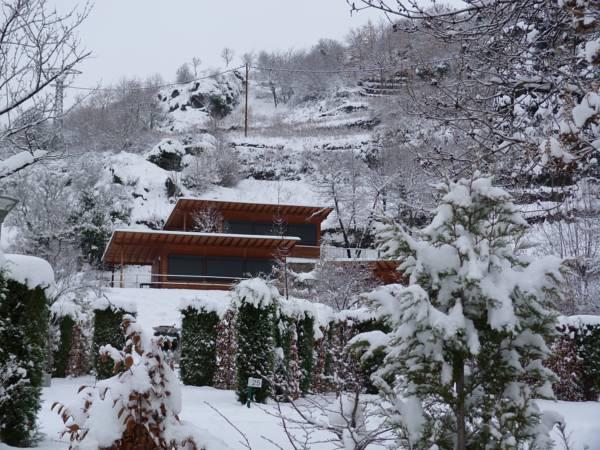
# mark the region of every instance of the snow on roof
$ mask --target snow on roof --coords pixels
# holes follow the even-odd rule
[[[114,229],[113,235],[118,232],[132,233],[153,234],[175,235],[190,236],[220,237],[231,238],[245,238],[256,239],[279,240],[285,239],[290,240],[300,241],[300,237],[290,236],[257,235],[226,233],[193,232],[175,231],[153,230],[125,229]]]
[[[48,262],[40,258],[32,256],[12,254],[5,254],[3,267],[6,272],[7,277],[21,283],[26,285],[28,288],[33,289],[37,287],[47,288],[54,285],[54,273],[52,268]]]
[[[177,202],[184,201],[194,201],[226,203],[238,203],[250,205],[268,205],[276,207],[292,207],[299,206],[307,208],[321,209],[330,208],[322,205],[312,205],[301,203],[296,204],[286,203],[275,203],[264,201],[253,201],[230,199],[226,200],[222,199],[218,199],[203,197],[187,197],[186,196],[178,198]]]

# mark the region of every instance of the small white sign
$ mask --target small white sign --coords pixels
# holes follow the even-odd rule
[[[254,388],[261,388],[262,386],[262,379],[258,378],[249,377],[248,380],[248,386]]]

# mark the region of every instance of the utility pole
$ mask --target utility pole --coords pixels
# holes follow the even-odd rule
[[[81,74],[80,70],[70,69],[62,72],[55,80],[55,92],[54,115],[53,119],[55,130],[55,134],[57,142],[57,146],[63,149],[64,139],[63,130],[64,120],[63,122],[64,108],[64,86],[65,78],[69,75]]]
[[[244,133],[245,137],[247,137],[248,133],[248,103],[249,81],[249,65],[250,64],[246,63],[245,68],[245,112]]]
[[[54,120],[55,134],[57,142],[57,146],[62,147],[63,142],[64,140],[63,131],[64,95],[64,75],[60,75],[55,82],[55,92],[54,115]]]

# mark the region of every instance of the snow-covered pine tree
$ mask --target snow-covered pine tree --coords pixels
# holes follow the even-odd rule
[[[215,387],[222,389],[234,389],[236,382],[236,357],[237,347],[236,330],[235,309],[228,309],[217,326],[216,353],[216,360]]]
[[[274,333],[277,305],[280,295],[276,288],[271,284],[260,278],[253,278],[239,283],[235,288],[233,294],[233,303],[237,310],[237,352],[236,356],[237,376],[237,393],[239,401],[244,404],[247,400],[247,389],[248,377],[262,378],[262,387],[254,391],[254,399],[258,402],[264,402],[270,394],[271,387],[269,381],[273,379],[274,363]]]
[[[385,319],[392,329],[384,339],[371,339],[371,349],[385,347],[386,354],[383,364],[373,376],[385,399],[391,400],[388,419],[395,424],[399,444],[408,448],[450,450],[483,449],[547,448],[547,427],[542,425],[541,414],[533,399],[554,397],[550,386],[555,376],[541,364],[549,353],[545,338],[554,334],[555,317],[549,309],[549,294],[555,290],[555,283],[560,277],[560,260],[554,257],[530,258],[522,253],[522,238],[527,226],[504,190],[492,185],[492,179],[477,175],[472,178],[438,185],[442,198],[432,222],[422,230],[410,232],[394,222],[387,222],[381,231],[382,245],[388,256],[400,260],[400,270],[410,277],[408,287],[397,284],[380,287],[367,296],[376,314]]]
[[[122,328],[126,338],[123,350],[118,350],[109,344],[100,348],[101,356],[113,362],[115,375],[92,386],[81,386],[77,400],[71,406],[55,402],[52,406],[62,418],[66,426],[65,433],[71,436],[71,448],[93,443],[99,447],[109,450],[195,450],[200,449],[198,432],[179,420],[178,415],[181,409],[181,393],[177,376],[166,360],[163,350],[163,339],[147,337],[133,316],[126,314],[123,318]]]

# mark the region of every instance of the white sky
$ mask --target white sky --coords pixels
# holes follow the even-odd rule
[[[161,73],[166,81],[171,81],[178,66],[197,55],[203,62],[201,68],[222,66],[221,49],[227,46],[237,51],[234,63],[238,63],[240,54],[250,51],[306,48],[316,43],[319,38],[343,39],[351,28],[362,25],[370,19],[376,22],[384,18],[378,11],[363,11],[350,17],[350,9],[344,0],[95,0],[95,6],[80,31],[82,43],[93,52],[93,57],[79,68],[84,73],[78,77],[74,84],[82,86],[96,86],[100,81],[104,85],[114,82],[123,76],[144,78],[151,73]],[[83,0],[49,0],[61,10],[77,4],[84,4]]]

